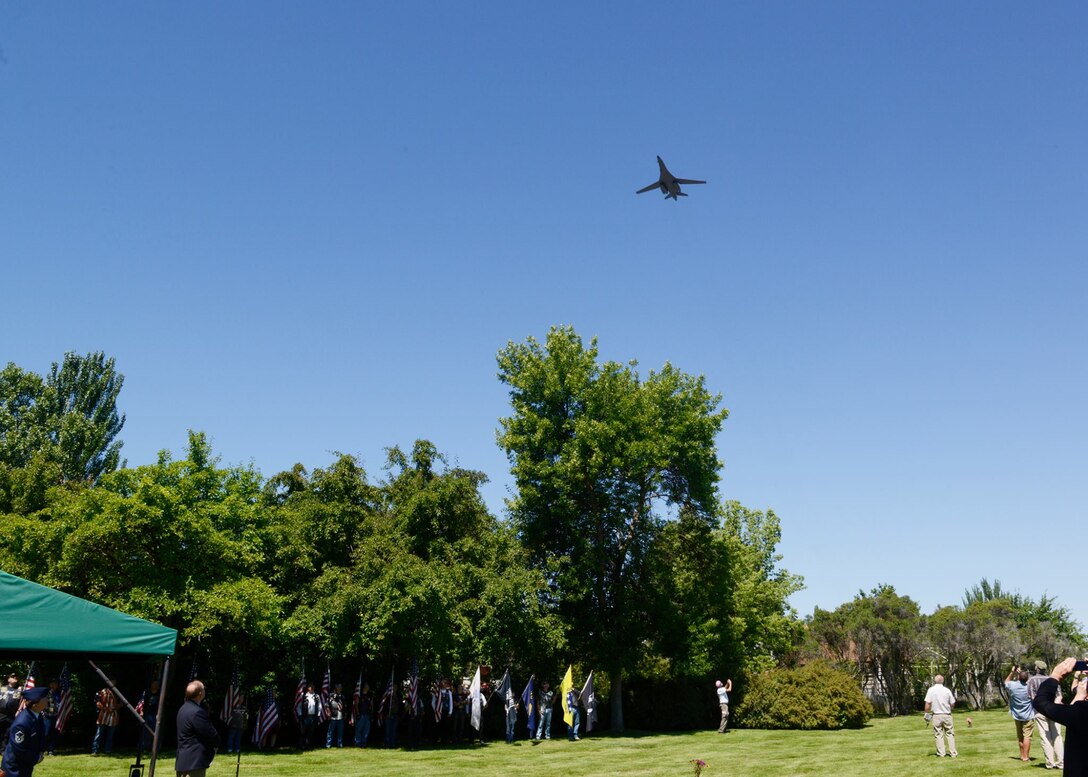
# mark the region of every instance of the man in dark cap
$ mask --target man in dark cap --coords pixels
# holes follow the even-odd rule
[[[26,691],[22,695],[26,702],[26,707],[18,713],[10,728],[8,740],[0,766],[7,777],[32,777],[34,766],[42,759],[46,736],[44,710],[48,703],[49,687],[36,687]]]

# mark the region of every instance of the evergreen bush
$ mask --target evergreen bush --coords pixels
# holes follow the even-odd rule
[[[819,660],[796,669],[772,669],[752,678],[744,698],[736,710],[736,724],[749,728],[815,730],[830,730],[862,727],[873,714],[873,708],[851,676]]]

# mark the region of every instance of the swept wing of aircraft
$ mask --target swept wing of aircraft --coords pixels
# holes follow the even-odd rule
[[[677,178],[672,175],[665,165],[660,156],[658,156],[657,161],[659,165],[660,173],[659,180],[637,191],[637,194],[645,193],[656,188],[660,189],[666,198],[670,198],[677,200],[678,196],[689,196],[681,191],[680,184],[705,184],[707,181],[689,179]]]

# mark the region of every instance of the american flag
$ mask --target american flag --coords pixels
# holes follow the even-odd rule
[[[300,720],[300,712],[306,688],[306,682],[304,669],[300,676],[298,685],[295,692],[294,701],[293,712],[296,722]]]
[[[383,695],[378,710],[378,721],[380,726],[385,719],[391,712],[392,699],[394,691],[394,670],[391,670],[389,682]]]
[[[331,693],[331,673],[328,663],[322,682],[320,694],[320,702],[318,712],[318,722],[321,723],[328,719],[328,709],[329,697]]]
[[[231,715],[236,706],[240,706],[242,701],[242,694],[238,669],[235,667],[231,677],[230,685],[228,690],[224,697],[221,715],[222,721],[229,721]]]
[[[142,717],[144,713],[146,697],[146,691],[142,691],[139,699],[135,707],[136,713]]]
[[[18,710],[22,711],[26,706],[25,692],[30,690],[35,687],[35,680],[33,676],[34,667],[34,663],[32,662],[29,669],[27,678],[22,690],[24,696],[20,703]]]
[[[56,717],[55,726],[57,731],[63,733],[68,719],[72,711],[71,679],[67,663],[64,663],[60,677],[60,688],[61,694]]]
[[[356,719],[359,714],[360,710],[359,708],[362,690],[362,672],[360,671],[356,685],[353,694],[353,698],[351,714],[348,721],[348,726],[354,726]]]
[[[410,714],[415,715],[419,696],[419,668],[417,659],[413,659],[410,675],[407,696],[408,709],[410,710]]]
[[[266,698],[258,716],[254,730],[253,742],[259,746],[263,744],[266,738],[272,735],[279,724],[279,719],[273,691],[270,687],[266,693]]]

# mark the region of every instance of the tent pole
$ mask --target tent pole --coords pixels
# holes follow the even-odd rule
[[[141,716],[119,690],[106,674],[95,664],[93,660],[88,659],[88,662],[103,680],[109,688],[123,703],[128,710],[133,714],[143,727],[147,729],[149,733],[154,733]]]
[[[160,693],[158,711],[155,728],[153,735],[148,777],[154,777],[160,739],[160,732],[163,715],[165,709],[163,701],[168,683],[168,679],[170,664],[170,657],[165,655],[164,660],[162,678],[160,684]]]

